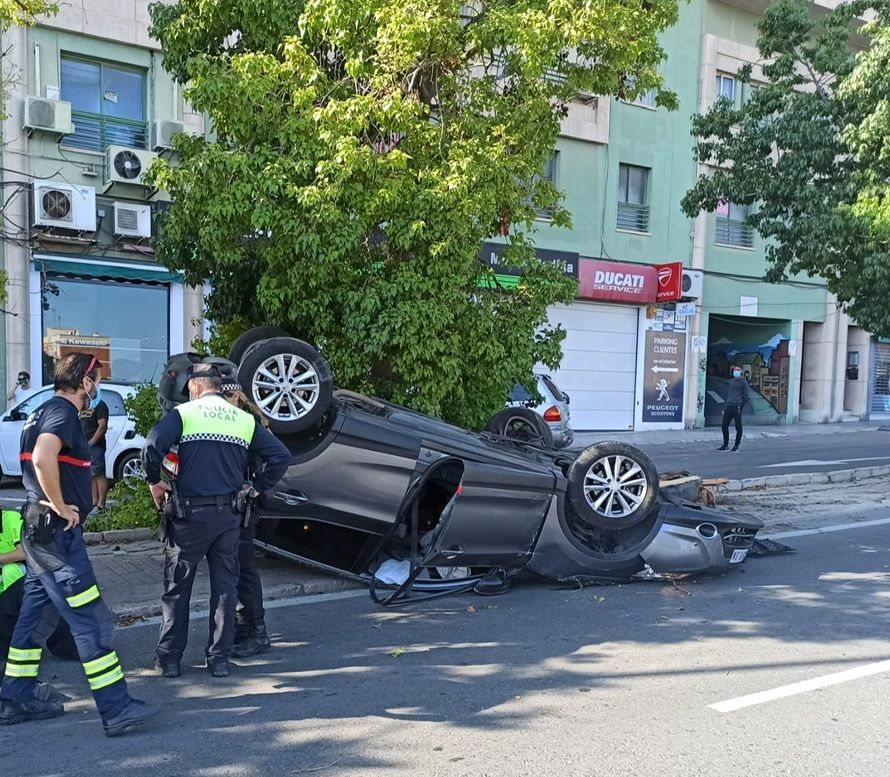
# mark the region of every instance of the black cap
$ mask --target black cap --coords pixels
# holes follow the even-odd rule
[[[222,379],[222,374],[217,366],[213,364],[201,363],[193,364],[187,369],[187,374],[186,383],[193,378],[217,378]]]

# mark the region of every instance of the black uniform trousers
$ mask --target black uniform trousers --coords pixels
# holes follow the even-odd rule
[[[215,661],[228,658],[233,645],[235,624],[236,590],[239,572],[238,551],[241,517],[232,508],[230,495],[217,498],[216,504],[203,504],[187,507],[187,515],[175,518],[169,530],[165,548],[164,593],[162,597],[162,622],[157,652],[159,660],[166,664],[180,662],[187,643],[189,620],[189,605],[195,574],[202,558],[207,557],[211,589],[210,603],[209,636],[205,652],[207,658]]]
[[[239,605],[237,616],[239,628],[248,628],[264,621],[263,593],[262,584],[257,565],[254,546],[255,526],[245,528],[241,527],[238,548],[239,574],[237,586],[237,597]]]
[[[729,438],[729,427],[731,422],[735,421],[735,447],[737,448],[740,444],[743,432],[742,421],[742,406],[738,404],[727,404],[725,407],[722,422],[723,445],[727,447]]]

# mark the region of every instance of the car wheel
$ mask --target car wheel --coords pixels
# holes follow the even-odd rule
[[[527,408],[508,408],[499,412],[491,419],[486,427],[486,431],[495,434],[549,448],[553,448],[553,437],[550,428],[540,415]]]
[[[278,327],[264,326],[249,329],[234,340],[230,347],[228,357],[230,361],[239,364],[252,346],[261,341],[267,339],[283,337],[290,337],[289,333]]]
[[[333,380],[329,364],[314,347],[302,341],[288,337],[276,337],[253,345],[240,363],[238,379],[248,396],[268,420],[272,432],[292,434],[305,432],[318,423],[331,404],[333,391]]]
[[[651,461],[640,449],[626,443],[608,441],[595,444],[582,451],[571,464],[567,473],[567,497],[574,511],[582,520],[595,527],[613,530],[625,529],[640,523],[649,513],[658,497],[659,485],[657,472]]]
[[[138,450],[131,450],[123,454],[118,460],[115,466],[114,473],[114,478],[116,481],[127,480],[145,480],[145,473],[141,459],[140,454]]]

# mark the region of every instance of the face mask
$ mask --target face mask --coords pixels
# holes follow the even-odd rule
[[[736,378],[740,378],[741,376],[741,372],[737,370],[733,371],[733,377]]]
[[[86,393],[84,406],[94,410],[101,400],[101,389],[94,381],[90,380],[93,387],[93,391],[85,390]]]

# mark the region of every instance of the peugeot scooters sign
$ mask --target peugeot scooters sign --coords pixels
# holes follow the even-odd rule
[[[686,333],[650,330],[646,332],[644,367],[645,372],[644,379],[642,422],[681,422],[683,418],[684,390],[685,346]]]

